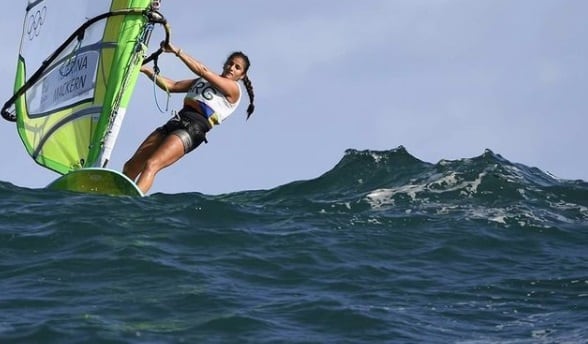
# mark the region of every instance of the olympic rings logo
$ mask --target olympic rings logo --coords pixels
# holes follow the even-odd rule
[[[47,12],[47,7],[43,5],[43,8],[30,15],[28,19],[27,29],[27,33],[29,40],[32,40],[41,33],[41,27],[43,26]]]

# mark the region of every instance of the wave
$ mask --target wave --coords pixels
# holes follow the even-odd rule
[[[330,170],[315,179],[292,182],[273,189],[233,194],[226,196],[243,202],[309,210],[331,211],[343,209],[352,212],[376,211],[385,212],[390,216],[419,215],[434,217],[453,215],[456,220],[480,219],[502,224],[549,226],[554,224],[588,222],[588,183],[581,180],[568,180],[560,179],[535,167],[512,162],[488,149],[479,156],[454,160],[442,160],[435,164],[422,161],[410,154],[402,145],[394,149],[382,151],[348,149],[341,160]]]
[[[205,204],[212,214],[225,212],[232,208],[236,213],[259,214],[266,212],[283,214],[289,212],[300,214],[314,214],[318,212],[339,212],[347,214],[379,212],[378,216],[402,217],[419,215],[434,218],[452,215],[456,221],[478,219],[506,225],[532,225],[541,227],[574,223],[588,223],[588,183],[581,180],[567,180],[558,178],[537,168],[510,161],[488,149],[479,156],[454,160],[441,160],[435,164],[422,161],[410,154],[402,145],[394,149],[381,151],[348,149],[342,158],[333,168],[316,178],[291,182],[271,189],[244,191],[219,195],[206,195],[198,193],[167,195],[155,194],[141,201],[153,204],[162,203],[161,207],[184,205],[190,199],[188,207]],[[48,193],[19,187],[0,181],[0,197],[17,203],[38,197],[56,197],[56,192]],[[92,198],[85,197],[82,202],[92,202]]]

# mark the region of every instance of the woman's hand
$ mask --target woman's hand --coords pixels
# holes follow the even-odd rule
[[[152,68],[151,68],[146,65],[142,65],[140,69],[140,73],[141,72],[145,74],[150,75],[152,71]]]
[[[162,40],[160,47],[161,45],[162,50],[167,53],[173,53],[177,55],[179,50],[171,43],[170,42],[166,43],[163,41]]]

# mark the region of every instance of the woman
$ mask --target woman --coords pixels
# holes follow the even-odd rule
[[[241,89],[237,81],[242,80],[246,87],[250,102],[247,112],[247,120],[254,111],[253,99],[254,95],[252,86],[247,74],[250,65],[249,58],[241,52],[234,52],[228,57],[223,66],[223,70],[220,75],[213,72],[200,62],[185,53],[171,44],[161,46],[164,52],[173,53],[186,64],[188,68],[199,77],[192,79],[176,81],[162,76],[156,76],[152,68],[141,66],[141,72],[148,76],[151,80],[155,77],[156,83],[159,87],[173,93],[186,92],[183,107],[176,116],[150,134],[140,146],[132,157],[124,164],[123,173],[136,182],[138,186],[145,195],[152,186],[156,174],[165,167],[169,166],[206,141],[206,134],[214,125],[218,125],[230,115],[238,107],[241,97]]]

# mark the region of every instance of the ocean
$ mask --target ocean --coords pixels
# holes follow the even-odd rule
[[[399,147],[388,151],[349,150],[332,169],[314,179],[296,181],[270,189],[211,195],[196,192],[175,194],[156,193],[144,198],[118,197],[69,193],[19,187],[7,181],[0,182],[0,343],[588,343],[588,183],[581,180],[561,180],[540,169],[509,161],[491,150],[472,158],[426,163]]]

